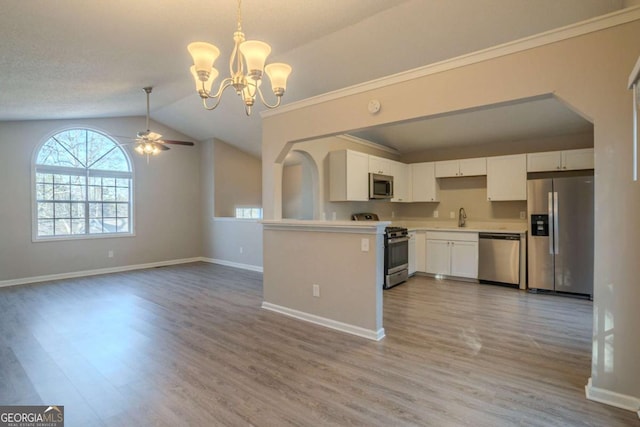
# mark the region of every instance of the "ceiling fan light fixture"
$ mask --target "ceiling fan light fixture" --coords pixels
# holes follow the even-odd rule
[[[202,99],[204,108],[210,110],[217,108],[220,103],[222,94],[227,88],[232,87],[245,105],[245,111],[246,115],[251,115],[251,108],[255,103],[256,98],[259,98],[263,105],[270,109],[280,106],[282,97],[285,93],[287,80],[293,69],[288,65],[280,63],[265,65],[266,60],[271,52],[270,44],[256,40],[245,40],[245,35],[242,30],[241,0],[238,0],[237,19],[237,30],[233,33],[234,48],[229,61],[230,76],[223,79],[215,93],[212,92],[212,83],[219,74],[213,66],[221,51],[215,46],[205,42],[193,42],[188,45],[188,50],[192,57],[194,65],[191,69],[191,73],[196,83],[196,90]],[[264,72],[270,78],[273,92],[276,97],[276,104],[270,104],[266,101],[260,87]],[[207,99],[213,99],[214,104],[210,107],[207,103]]]

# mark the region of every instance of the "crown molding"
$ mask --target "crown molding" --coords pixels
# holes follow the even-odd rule
[[[350,142],[366,146],[370,148],[376,149],[382,151],[398,156],[401,155],[399,151],[393,148],[389,147],[361,138],[352,135],[346,134],[336,135],[337,138]]]
[[[478,51],[395,74],[326,93],[284,105],[275,110],[264,111],[260,113],[262,119],[286,113],[325,102],[380,88],[434,74],[531,49],[569,39],[635,21],[640,19],[640,5],[618,11],[566,26]]]

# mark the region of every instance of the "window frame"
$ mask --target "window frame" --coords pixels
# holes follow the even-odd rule
[[[47,134],[36,146],[32,154],[31,167],[31,178],[30,187],[32,204],[31,209],[32,242],[71,241],[79,240],[135,237],[135,178],[134,163],[127,149],[114,137],[104,130],[84,125],[76,125],[58,129]],[[89,233],[89,228],[82,234],[76,234],[44,236],[38,236],[38,220],[37,173],[59,173],[63,175],[73,175],[85,177],[85,190],[88,191],[90,177],[124,178],[130,179],[129,198],[129,232]],[[59,134],[71,130],[83,130],[99,134],[111,141],[122,151],[129,167],[129,171],[112,171],[108,170],[49,165],[37,165],[38,156],[44,145],[53,137]],[[85,214],[87,216],[90,202],[88,193],[85,192],[85,198],[82,202],[85,206]]]

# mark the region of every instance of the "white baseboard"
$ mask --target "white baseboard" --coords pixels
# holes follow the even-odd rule
[[[588,383],[585,387],[585,392],[587,399],[612,406],[632,411],[637,411],[638,416],[640,419],[640,399],[635,397],[622,394],[593,386],[591,377],[589,378]]]
[[[263,272],[263,267],[253,265],[237,263],[223,260],[201,257],[170,260],[141,264],[130,265],[97,269],[55,274],[36,276],[14,279],[0,281],[0,287],[4,287],[51,281],[113,273],[136,270],[153,268],[174,265],[196,262],[207,262],[248,270],[259,272]]]
[[[383,327],[378,330],[372,330],[322,317],[308,313],[289,308],[266,302],[262,302],[262,308],[305,321],[329,328],[361,337],[372,340],[379,341],[385,337],[385,332]]]
[[[227,266],[263,273],[263,267],[261,266],[254,265],[234,262],[225,260],[209,258],[201,257],[200,260],[204,262],[212,263]]]
[[[0,281],[0,287],[4,287],[35,283],[58,280],[98,275],[152,268],[203,261],[200,256],[192,258],[179,259],[140,264],[122,266],[72,272],[28,277],[23,278]]]

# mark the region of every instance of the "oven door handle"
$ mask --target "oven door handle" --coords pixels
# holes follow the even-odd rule
[[[388,239],[388,244],[395,244],[409,241],[409,237],[408,236],[405,236],[401,237]]]

